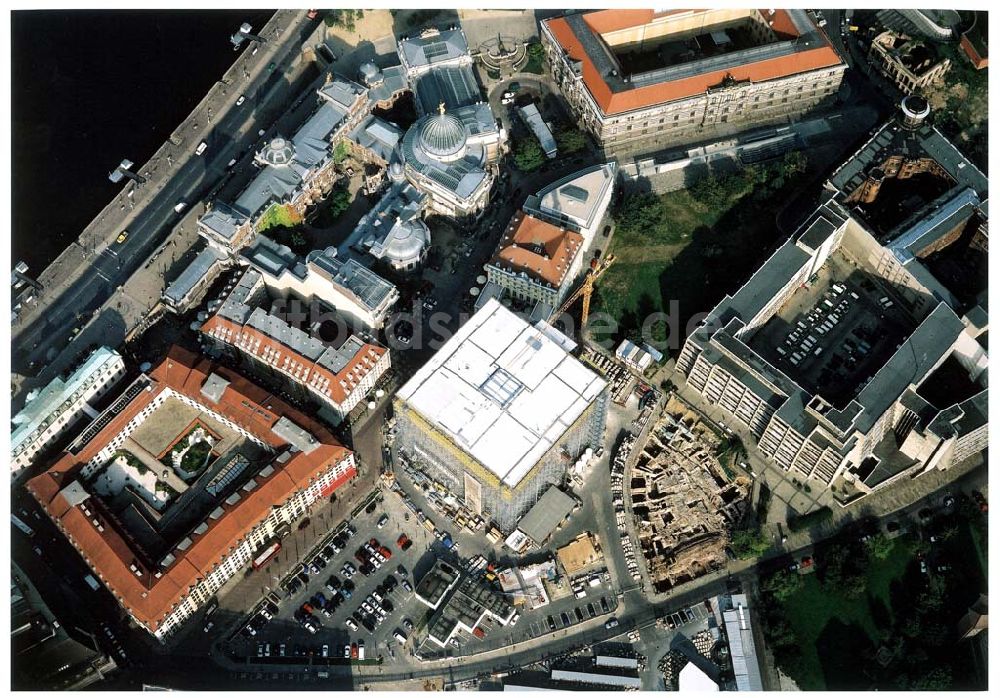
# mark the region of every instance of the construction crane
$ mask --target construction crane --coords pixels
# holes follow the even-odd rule
[[[146,179],[137,174],[132,172],[133,163],[127,159],[123,159],[117,168],[109,174],[109,180],[114,183],[120,182],[123,178],[127,178],[139,185],[145,183]]]
[[[615,255],[609,255],[602,260],[593,259],[584,281],[564,302],[549,319],[554,319],[569,309],[577,299],[582,296],[583,300],[581,326],[586,325],[589,315],[591,298],[595,283],[615,261]]]

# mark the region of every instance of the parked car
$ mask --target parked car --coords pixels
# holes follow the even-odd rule
[[[388,523],[389,517],[387,514],[383,514],[379,519],[377,523],[377,528],[381,529]]]
[[[241,94],[237,100],[236,102],[236,106],[240,106],[244,103],[246,98],[245,95]]]
[[[988,505],[987,501],[982,493],[978,490],[972,490],[972,496],[974,500],[979,508],[981,512],[986,513],[988,510]]]

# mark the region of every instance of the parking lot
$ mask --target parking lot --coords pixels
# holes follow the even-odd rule
[[[378,499],[349,521],[339,522],[302,557],[298,570],[284,579],[269,600],[262,601],[250,617],[258,627],[252,636],[245,629],[234,636],[237,654],[248,657],[255,663],[285,663],[328,659],[330,664],[348,661],[376,662],[382,659],[394,659],[400,651],[409,653],[413,628],[423,622],[428,608],[414,598],[412,585],[432,563],[431,543],[436,541],[401,509],[395,496]],[[404,533],[410,542],[402,541],[407,550],[401,550],[400,539]],[[394,636],[398,633],[407,640],[403,644]]]
[[[617,609],[618,599],[608,575],[601,572],[597,586],[584,585],[585,596],[577,598],[572,591],[568,579],[564,576],[563,593],[551,599],[549,603],[534,610],[518,606],[519,619],[515,626],[487,628],[487,634],[482,639],[461,632],[453,646],[442,652],[440,647],[425,642],[418,651],[422,657],[469,655],[513,644],[565,629],[594,618],[603,618],[603,622],[614,615]],[[505,566],[515,561],[516,557],[500,543],[491,544],[484,532],[473,532],[451,520],[432,507],[423,491],[413,483],[407,475],[401,473],[397,480],[401,490],[386,494],[386,505],[390,508],[397,506],[409,516],[404,498],[409,498],[411,504],[426,515],[428,521],[448,534],[466,562],[457,564],[469,572],[469,561],[480,555]],[[435,536],[417,525],[415,516],[410,519],[414,524],[413,529],[431,547],[439,546]],[[578,531],[575,525],[553,537],[562,544]],[[485,569],[470,573],[484,575]],[[555,546],[550,543],[545,549],[554,550]],[[439,550],[438,556],[447,554]],[[487,577],[482,583],[490,583]],[[596,620],[591,625],[600,624]]]

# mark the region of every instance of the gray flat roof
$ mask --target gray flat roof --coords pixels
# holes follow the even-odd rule
[[[557,150],[557,145],[551,131],[542,118],[536,106],[533,103],[519,109],[522,118],[532,131],[539,142],[546,155],[551,158],[556,156]]]
[[[181,303],[196,285],[209,275],[213,269],[225,259],[225,254],[208,245],[191,263],[167,288],[163,293],[166,298],[176,303]]]
[[[772,255],[760,268],[730,299],[729,306],[745,321],[749,321],[768,302],[773,299],[788,282],[810,259],[810,255],[798,246],[794,240],[789,240],[775,251]]]
[[[939,303],[903,344],[883,366],[859,394],[855,400],[864,407],[864,411],[859,417],[857,425],[862,432],[867,432],[875,422],[904,391],[910,384],[919,384],[938,364],[943,357],[949,353],[956,340],[964,330],[964,325],[955,313],[944,303]]]
[[[237,231],[246,221],[247,217],[221,201],[217,201],[211,210],[201,216],[197,224],[227,240],[231,240],[235,235]]]
[[[468,45],[463,32],[459,29],[436,32],[426,37],[415,37],[401,40],[398,44],[398,50],[400,57],[409,68],[420,68],[461,58],[469,53]]]
[[[551,669],[551,679],[555,681],[562,681],[640,689],[641,685],[641,678],[634,676],[628,676],[617,674],[609,674],[558,669]]]
[[[362,304],[373,311],[377,309],[395,292],[395,286],[353,259],[344,260],[340,258],[330,256],[323,251],[317,254],[311,252],[307,263],[314,269],[318,269],[334,283],[347,290]]]
[[[296,449],[303,452],[308,453],[314,450],[318,447],[319,443],[315,436],[306,430],[296,424],[286,417],[282,415],[272,427],[272,431]]]
[[[572,497],[555,486],[551,486],[517,524],[517,527],[537,544],[541,546],[563,521],[571,514],[577,503]]]
[[[263,234],[259,234],[250,248],[245,249],[240,255],[252,265],[273,277],[277,277],[286,269],[294,266],[299,259],[289,247],[280,244]]]

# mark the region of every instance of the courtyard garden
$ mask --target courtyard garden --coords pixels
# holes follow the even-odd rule
[[[161,461],[176,470],[181,478],[186,481],[191,479],[204,469],[214,454],[214,445],[219,441],[219,437],[210,431],[202,424],[196,423],[179,439],[166,454],[162,456]]]
[[[179,493],[170,484],[160,479],[157,474],[138,457],[125,449],[117,451],[105,467],[92,476],[90,484],[97,495],[110,502],[120,495],[125,489],[137,495],[158,511],[163,511]]]
[[[302,223],[302,218],[290,205],[275,203],[268,208],[261,217],[257,225],[258,232],[265,232],[270,229],[278,227],[285,228],[292,228]]]

